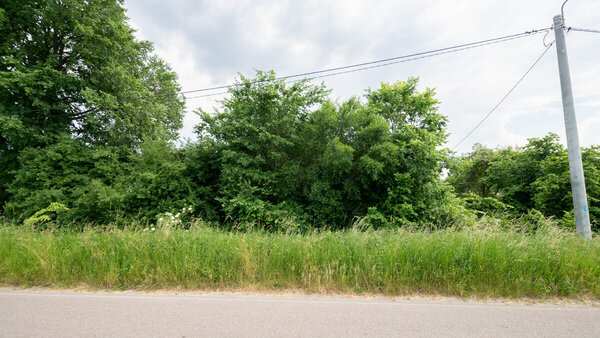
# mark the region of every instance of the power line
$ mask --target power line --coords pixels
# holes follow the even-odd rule
[[[572,31],[587,32],[596,33],[600,33],[600,30],[586,29],[570,27],[568,27],[567,30]]]
[[[524,79],[538,63],[543,57],[554,43],[555,42],[551,42],[546,48],[540,56],[518,81],[516,83],[492,109],[491,111],[487,113],[481,121],[462,138],[451,150],[455,149],[474,132],[477,128],[481,126],[486,119],[495,111],[516,88]]]
[[[450,49],[431,54],[418,53],[423,55],[415,57],[398,60],[359,68],[319,75],[308,78],[306,80],[311,80],[350,73],[377,68],[395,64],[408,62],[451,53],[479,47],[508,41],[524,37],[525,35],[520,36],[515,36],[503,39],[504,40],[495,40],[475,45],[469,44],[465,47],[454,49]],[[186,97],[187,100],[205,97],[228,94],[229,92],[226,91],[213,94],[203,95],[190,97]],[[304,79],[298,80],[286,81],[286,83],[292,83],[301,81]],[[288,78],[290,77],[280,77],[273,80],[275,80],[279,80]],[[264,81],[255,81],[249,83],[258,83],[272,80],[266,80]],[[229,85],[229,88],[238,86],[240,85]],[[336,69],[342,69],[347,67],[339,67]],[[354,66],[348,66],[349,68]]]
[[[422,52],[410,54],[389,58],[344,66],[278,77],[273,79],[252,81],[243,84],[255,84],[272,81],[316,75],[307,80],[344,74],[396,64],[455,52],[508,41],[538,34],[552,30],[552,28],[542,28],[515,34],[458,45]],[[226,85],[186,91],[182,91],[175,93],[180,95],[224,89],[228,89],[243,85],[239,83]],[[16,114],[50,110],[64,109],[64,106],[60,107],[54,107],[6,112],[2,112],[3,115]],[[204,95],[202,95],[186,98],[192,99],[226,94],[228,92],[221,92]],[[148,98],[165,96],[163,95],[151,94],[144,97]],[[293,83],[302,80],[294,80]]]
[[[228,94],[230,92],[228,91],[221,91],[223,92],[219,92],[210,94],[206,94],[195,96],[187,97],[184,99],[188,100],[200,98],[216,96]]]
[[[469,48],[463,48],[468,46],[479,47],[475,45],[485,45],[507,41],[533,35],[552,30],[552,28],[543,28],[515,34],[508,35],[496,38],[483,40],[459,45],[421,52],[399,56],[383,59],[361,63],[337,67],[315,71],[308,72],[278,77],[274,79],[253,81],[250,84],[301,77],[306,77],[312,75],[327,73],[341,70],[366,66],[381,63],[388,63],[391,61],[412,58],[435,53],[457,49],[463,50]],[[222,89],[227,89],[242,85],[240,84],[232,84],[228,85],[224,85],[193,90],[179,92],[179,94],[185,94]]]

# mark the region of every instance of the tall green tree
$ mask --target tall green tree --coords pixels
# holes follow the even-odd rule
[[[364,103],[356,97],[340,104],[325,100],[327,93],[323,87],[300,82],[290,86],[275,78],[275,74],[259,72],[256,79],[242,78],[238,86],[231,90],[231,98],[224,100],[222,110],[213,115],[202,113],[202,122],[197,128],[201,143],[214,147],[219,170],[215,193],[220,204],[222,216],[244,221],[257,221],[269,226],[278,226],[277,221],[288,218],[307,224],[319,226],[344,227],[355,221],[355,217],[369,214],[380,219],[423,224],[438,221],[446,209],[448,193],[438,179],[447,153],[440,149],[446,137],[445,128],[446,118],[438,112],[433,90],[417,91],[417,79],[391,84],[382,84],[382,88],[367,91]]]
[[[128,23],[122,0],[38,0],[22,1],[0,0],[0,205],[9,198],[6,188],[18,166],[20,153],[27,148],[45,148],[68,135],[92,148],[102,146],[116,147],[122,151],[136,148],[144,138],[173,139],[182,123],[183,102],[177,94],[180,90],[175,73],[161,60],[152,54],[152,44],[146,41],[137,41]]]
[[[201,144],[211,147],[217,154],[219,176],[215,199],[219,201],[223,215],[242,220],[262,221],[283,219],[295,213],[290,210],[297,209],[296,186],[298,181],[295,175],[303,170],[300,165],[302,133],[312,108],[324,101],[327,92],[323,86],[314,86],[305,81],[297,82],[288,87],[283,80],[276,80],[273,72],[259,72],[254,79],[242,77],[236,86],[230,90],[231,97],[224,100],[222,104],[222,110],[213,115],[200,111],[202,121],[196,128]]]

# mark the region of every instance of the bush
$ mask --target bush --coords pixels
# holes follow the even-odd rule
[[[23,224],[26,227],[41,229],[46,227],[53,222],[57,220],[59,214],[65,211],[69,210],[66,206],[60,203],[51,203],[48,207],[38,211],[24,221]]]

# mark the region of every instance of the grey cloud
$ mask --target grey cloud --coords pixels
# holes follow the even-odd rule
[[[174,67],[181,72],[207,76],[211,81],[199,83],[189,79],[184,86],[186,90],[231,82],[238,72],[252,76],[252,68],[276,70],[279,75],[303,72],[427,50],[549,26],[553,15],[559,11],[562,0],[500,0],[480,1],[470,0],[368,1],[207,1],[175,0],[167,2],[155,0],[141,1],[125,2],[140,35],[154,42],[158,50],[171,49],[188,52],[193,60],[193,69]],[[457,142],[509,89],[542,51],[542,36],[531,38],[430,59],[325,79],[335,98],[362,94],[365,88],[378,86],[380,82],[404,80],[409,76],[420,76],[422,86],[436,87],[441,103],[440,110],[449,116],[450,146]],[[473,143],[482,142],[494,145],[520,140],[546,130],[561,130],[561,122],[536,129],[523,127],[561,111],[555,55],[552,51],[486,124],[457,150],[468,151]],[[597,62],[600,51],[599,35],[572,32],[568,39],[575,93],[593,97],[586,100],[582,113],[588,120],[599,115],[600,108],[597,104],[600,90],[600,67]],[[573,26],[599,29],[594,13],[600,12],[600,3],[596,0],[581,0],[566,7],[567,22]],[[551,34],[546,41],[554,40]],[[212,108],[203,106],[208,112]]]

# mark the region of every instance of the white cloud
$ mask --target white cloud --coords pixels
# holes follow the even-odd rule
[[[563,0],[436,0],[408,1],[274,1],[207,1],[177,0],[169,1],[148,0],[125,2],[132,24],[138,31],[138,37],[154,41],[158,54],[168,62],[179,75],[184,91],[231,83],[239,72],[252,77],[252,69],[276,70],[279,75],[292,74],[385,58],[496,37],[550,26],[554,15],[559,13]],[[377,87],[380,83],[404,80],[409,76],[420,76],[422,87],[436,87],[440,102],[440,111],[448,116],[450,136],[448,146],[453,146],[500,100],[543,51],[542,34],[532,37],[437,57],[324,79],[327,86],[333,90],[332,97],[344,99],[354,95],[362,95],[367,87]],[[539,137],[550,131],[564,135],[564,130],[555,52],[553,48],[511,95],[485,123],[456,150],[466,152],[477,142],[492,146],[522,144],[530,137]],[[600,73],[600,34],[572,32],[568,36],[569,55],[582,144],[600,143]],[[600,1],[594,0],[569,1],[565,7],[566,23],[575,27],[600,29],[596,13],[600,13]],[[199,107],[211,112],[216,104],[215,97],[189,100],[188,111]],[[182,135],[189,137],[196,119],[190,112],[186,117]],[[547,43],[555,38],[552,32],[546,38]]]

